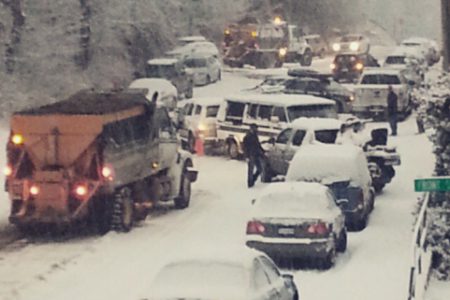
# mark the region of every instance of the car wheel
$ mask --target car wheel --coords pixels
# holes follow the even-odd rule
[[[368,215],[365,215],[360,218],[361,219],[356,220],[353,224],[353,228],[357,231],[361,231],[365,229],[367,225],[368,219]]]
[[[111,228],[118,232],[126,232],[130,231],[134,224],[134,202],[132,198],[132,194],[130,188],[123,188],[114,193],[113,205],[113,209],[111,223]]]
[[[385,185],[384,183],[378,182],[374,182],[373,185],[373,187],[376,193],[380,193],[383,189]]]
[[[345,252],[347,247],[347,231],[345,227],[341,232],[338,241],[337,239],[336,251],[339,252]]]
[[[320,269],[327,270],[331,268],[335,264],[336,258],[336,250],[334,249],[332,249],[325,258],[322,259],[319,263],[319,267]]]
[[[211,79],[209,75],[207,75],[206,80],[206,85],[209,85],[211,83]]]
[[[235,141],[230,141],[232,142],[229,142],[227,151],[230,158],[233,159],[238,159],[239,157],[239,152],[237,144]]]
[[[180,191],[178,196],[174,199],[175,207],[175,208],[179,209],[183,209],[188,207],[190,203],[191,193],[191,182],[187,174],[187,166],[185,165],[183,169],[183,172],[181,176]]]
[[[190,133],[189,131],[189,134],[187,144],[188,151],[191,153],[195,153],[195,143],[196,141],[194,136],[191,131]]]

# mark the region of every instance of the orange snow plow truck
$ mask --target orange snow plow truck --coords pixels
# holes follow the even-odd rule
[[[129,90],[120,92],[104,92],[82,91],[61,102],[14,113],[11,119],[11,132],[7,147],[6,187],[11,203],[10,222],[25,230],[29,230],[41,224],[59,226],[88,221],[104,233],[110,230],[129,232],[135,222],[144,219],[151,208],[159,201],[173,201],[176,208],[185,208],[190,204],[191,184],[197,177],[190,154],[179,149],[175,129],[165,108],[156,106],[157,93],[152,101],[147,100],[143,90]]]

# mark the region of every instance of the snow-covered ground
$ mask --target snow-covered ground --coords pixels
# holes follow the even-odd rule
[[[8,245],[0,250],[0,300],[70,300],[74,299],[101,300],[141,299],[147,295],[146,291],[152,278],[161,266],[175,256],[186,251],[227,249],[244,246],[245,228],[251,201],[265,185],[258,183],[252,190],[246,187],[246,163],[221,157],[196,157],[195,164],[200,173],[198,181],[194,186],[191,205],[187,210],[160,209],[156,217],[151,217],[127,234],[110,233],[102,237],[87,235],[76,236],[69,239],[25,238]],[[413,179],[430,175],[433,167],[433,157],[430,144],[425,135],[417,135],[414,119],[409,119],[399,125],[399,136],[392,138],[391,143],[397,146],[402,158],[402,165],[397,168],[397,175],[376,200],[376,207],[370,218],[369,225],[364,231],[349,234],[348,252],[339,256],[335,267],[327,271],[299,270],[294,273],[302,299],[391,300],[406,299],[410,263],[413,216],[417,195],[413,190]],[[224,74],[222,81],[216,84],[196,89],[195,96],[218,96],[236,92],[256,85],[259,81],[231,72]],[[0,193],[0,235],[6,226],[9,206],[6,194]],[[7,133],[7,129],[0,129],[0,144],[4,146]],[[329,65],[329,59],[315,61],[315,65]],[[443,300],[447,297],[436,297],[429,300]],[[0,162],[4,162],[3,146]]]

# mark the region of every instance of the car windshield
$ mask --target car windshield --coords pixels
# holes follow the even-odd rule
[[[335,106],[331,104],[327,104],[323,105],[304,105],[292,106],[288,107],[288,115],[291,122],[296,119],[303,117],[308,117],[331,118],[337,118],[337,112]]]
[[[176,75],[175,66],[173,65],[148,65],[146,71],[147,77],[166,78],[171,78],[175,76]]]
[[[406,64],[406,57],[404,56],[388,56],[385,62],[388,64]]]
[[[213,106],[207,106],[206,117],[211,117],[213,118],[217,116],[219,109],[220,106],[219,105],[215,105]]]
[[[186,59],[185,62],[186,67],[191,68],[202,68],[206,67],[206,59],[202,58],[197,58],[195,59]]]
[[[359,36],[345,36],[341,38],[341,42],[347,42],[358,41],[360,39]]]
[[[369,75],[365,75],[362,80],[360,84],[377,85],[396,85],[401,84],[401,82],[399,76],[395,75],[383,74],[371,74]]]
[[[315,139],[320,142],[330,144],[334,144],[336,140],[339,130],[331,129],[333,130],[316,130],[315,133]]]

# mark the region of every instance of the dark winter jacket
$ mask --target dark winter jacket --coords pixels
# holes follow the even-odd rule
[[[387,110],[388,116],[392,116],[397,114],[398,108],[397,102],[398,98],[394,91],[390,91],[387,98]]]
[[[245,136],[243,140],[243,148],[245,156],[249,158],[254,158],[262,156],[264,153],[264,151],[259,141],[257,134],[251,131],[249,131]]]

